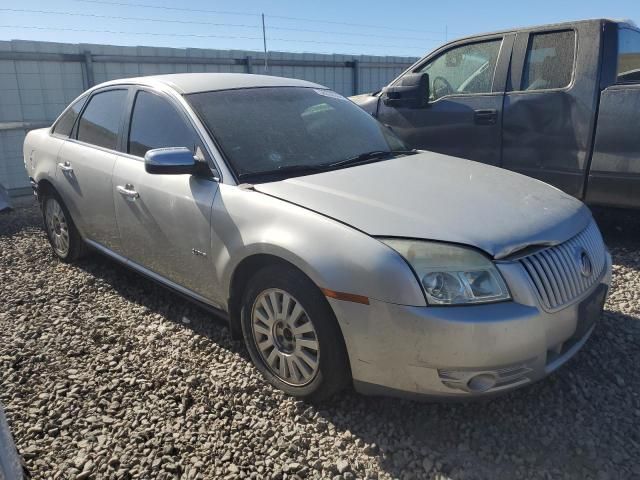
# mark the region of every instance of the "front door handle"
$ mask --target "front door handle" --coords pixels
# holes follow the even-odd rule
[[[66,161],[63,163],[58,163],[58,167],[62,170],[61,171],[69,173],[73,172],[73,169],[70,163],[71,162]]]
[[[474,122],[479,125],[494,125],[497,123],[498,113],[496,109],[480,109],[474,111]]]
[[[125,186],[118,186],[117,185],[116,190],[128,200],[130,201],[134,201],[140,197],[139,192],[135,191],[134,186],[130,184],[126,184]]]

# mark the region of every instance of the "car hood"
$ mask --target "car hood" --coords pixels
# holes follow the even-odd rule
[[[429,152],[421,153],[358,166],[274,182],[254,185],[255,190],[301,206],[350,225],[372,236],[386,236],[425,239],[452,242],[473,246],[483,250],[498,260],[526,247],[557,244],[567,240],[586,227],[591,219],[591,212],[582,202],[543,182],[506,170],[471,161]]]

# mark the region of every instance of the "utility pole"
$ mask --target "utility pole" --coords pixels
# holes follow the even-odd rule
[[[445,38],[445,42],[449,41],[448,40],[448,27],[449,26],[445,25],[445,33],[444,31]]]
[[[263,12],[261,16],[262,18],[262,31],[263,35],[264,57],[264,70],[266,74],[268,70],[268,55],[266,39],[265,18],[264,14]]]

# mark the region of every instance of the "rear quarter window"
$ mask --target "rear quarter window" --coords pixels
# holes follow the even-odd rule
[[[52,133],[60,136],[69,137],[70,135],[76,120],[87,98],[86,96],[77,100],[71,105],[54,125]]]

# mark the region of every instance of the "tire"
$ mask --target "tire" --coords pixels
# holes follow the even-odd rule
[[[242,299],[241,321],[244,340],[253,362],[268,382],[289,395],[314,402],[321,401],[330,397],[347,386],[352,379],[344,340],[335,316],[321,291],[304,274],[292,267],[269,266],[259,270],[250,281]]]
[[[50,191],[42,195],[41,200],[41,205],[45,230],[53,251],[56,256],[64,262],[69,263],[74,261],[85,255],[87,250],[85,242],[82,239],[67,209],[59,195],[55,192]]]

